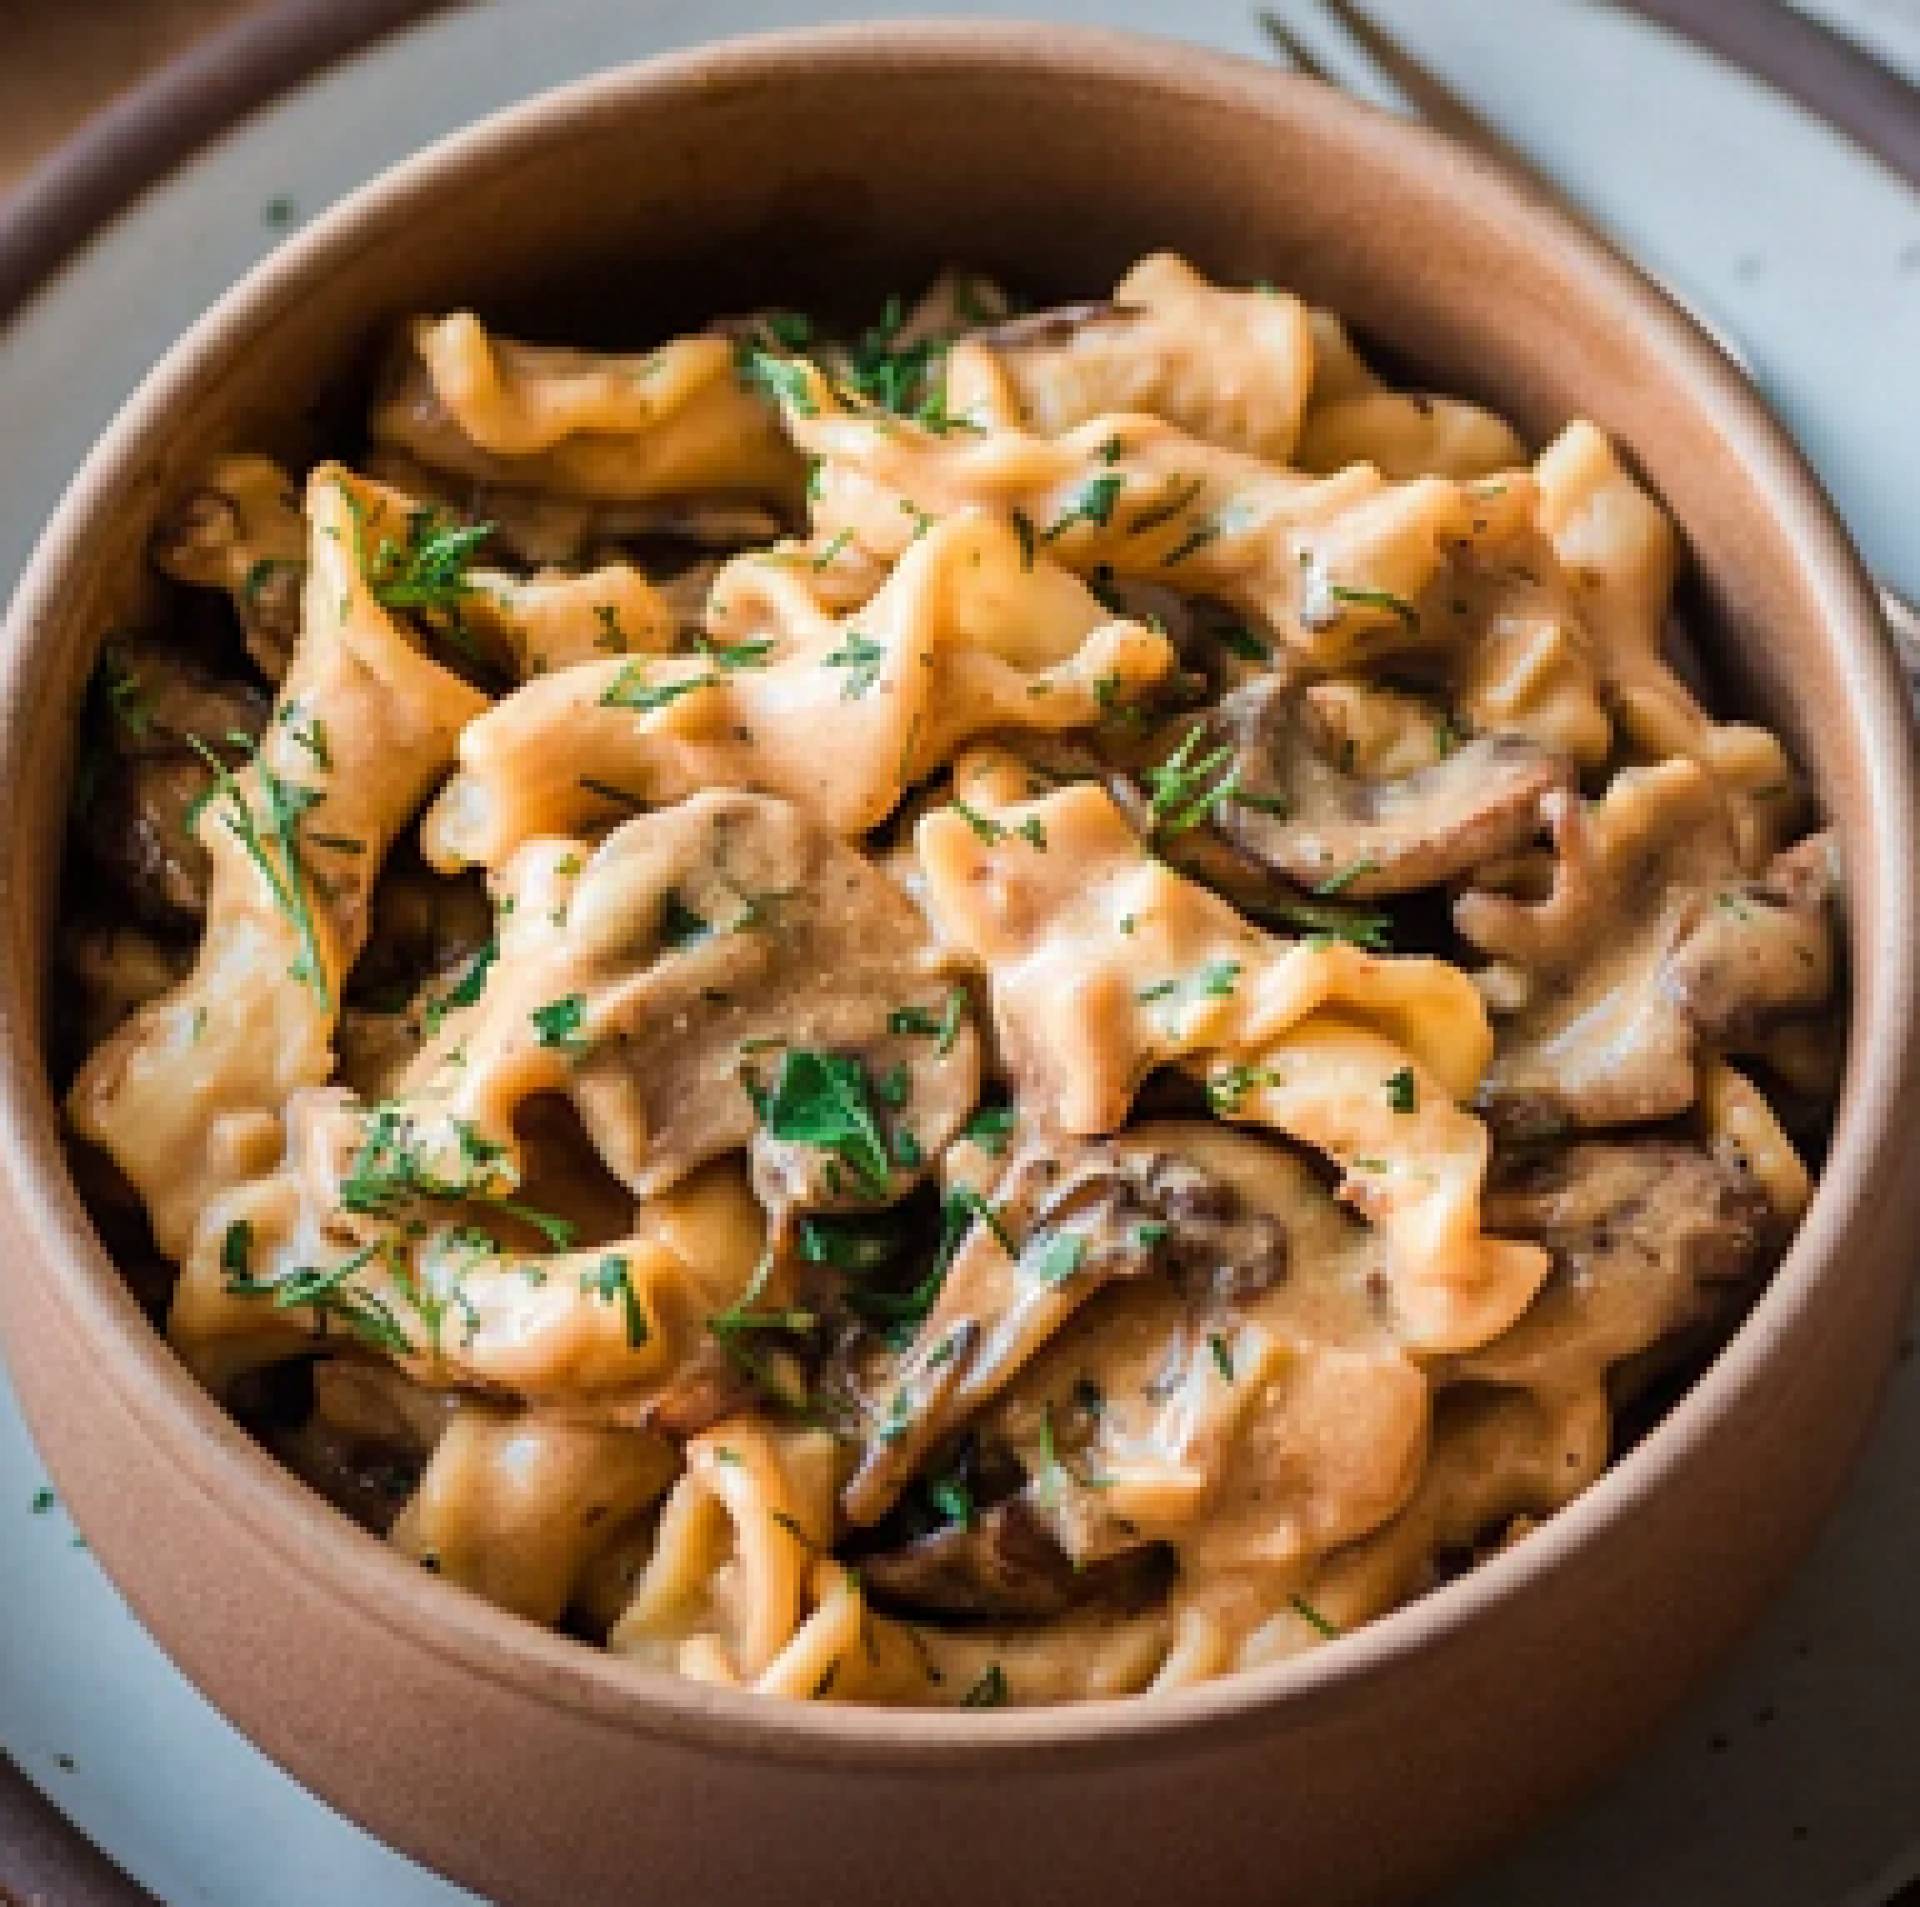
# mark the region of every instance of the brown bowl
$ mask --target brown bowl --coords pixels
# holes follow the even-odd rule
[[[1734,1636],[1807,1541],[1858,1445],[1898,1332],[1920,1180],[1899,1158],[1917,1101],[1915,772],[1901,688],[1856,561],[1815,482],[1749,391],[1686,320],[1632,273],[1463,152],[1295,79],[1172,46],[1052,28],[950,25],[848,28],[723,46],[598,77],[485,123],[356,195],[256,271],[177,346],[107,433],[64,501],[22,584],[0,652],[0,1094],[4,1320],[15,1378],[54,1476],[108,1570],[176,1661],[267,1752],[349,1815],[446,1872],[511,1901],[1130,1900],[1335,1902],[1401,1893],[1488,1845],[1621,1754]],[[66,1172],[43,1059],[41,1006],[77,706],[102,633],[139,598],[143,545],[157,506],[206,452],[304,432],[303,398],[349,388],[382,324],[401,313],[465,302],[560,335],[632,335],[762,296],[865,296],[954,258],[1044,293],[1102,288],[1135,253],[1170,244],[1226,278],[1272,277],[1344,312],[1439,385],[1492,400],[1537,436],[1584,412],[1620,437],[1687,530],[1713,655],[1738,696],[1788,733],[1841,832],[1848,875],[1853,1015],[1845,1094],[1820,1190],[1790,1255],[1731,1346],[1641,1446],[1541,1531],[1461,1581],[1305,1659],[1161,1699],[981,1715],[787,1705],[662,1677],[526,1625],[419,1572],[282,1473],[186,1376],[121,1287]]]

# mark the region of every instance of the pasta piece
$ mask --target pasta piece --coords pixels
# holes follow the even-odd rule
[[[940,434],[844,411],[818,375],[797,363],[787,422],[797,444],[820,461],[813,488],[813,522],[818,535],[846,534],[876,557],[896,557],[927,526],[963,509],[984,508],[1024,526],[1024,535],[1078,571],[1106,570],[1217,598],[1252,616],[1310,662],[1330,668],[1421,645],[1423,596],[1442,574],[1450,547],[1472,541],[1473,508],[1460,486],[1435,477],[1394,485],[1363,465],[1329,478],[1307,478],[1201,442],[1152,416],[1113,415],[1089,421],[1054,439],[1007,431]]]
[[[463,619],[483,642],[506,652],[513,674],[521,679],[612,656],[665,652],[676,643],[680,620],[665,597],[633,566],[616,562],[578,575],[552,569],[522,580],[498,572],[470,571],[471,595],[462,602]]]
[[[1508,423],[1477,405],[1446,397],[1375,389],[1317,405],[1308,413],[1293,461],[1303,470],[1327,475],[1356,463],[1369,463],[1390,479],[1403,481],[1428,475],[1465,480],[1492,476],[1526,463],[1526,449]]]
[[[686,1445],[684,1474],[666,1502],[651,1555],[629,1604],[607,1639],[612,1651],[711,1682],[754,1683],[773,1670],[806,1621],[814,1559],[824,1554],[832,1537],[833,1445],[826,1432],[804,1430],[779,1433],[748,1417],[719,1423]],[[826,1619],[837,1637],[845,1624],[829,1606]]]
[[[644,1431],[594,1429],[468,1401],[460,1406],[434,1450],[416,1491],[390,1533],[394,1545],[438,1574],[518,1615],[547,1625],[559,1620],[592,1556],[626,1522],[662,1494],[678,1469],[675,1450],[665,1439]]]
[[[947,360],[946,409],[953,416],[1052,438],[1092,419],[1130,413],[1150,413],[1202,441],[1282,464],[1292,456],[1315,359],[1305,307],[1287,294],[1214,287],[1177,256],[1160,252],[1137,263],[1116,286],[1111,302],[1035,314],[976,332],[953,346]]]
[[[1473,1094],[1492,1049],[1484,1012],[1465,977],[1436,961],[1376,958],[1348,945],[1282,944],[1250,927],[1226,903],[1152,858],[1104,791],[1084,783],[1031,799],[1017,763],[983,754],[958,764],[956,787],[991,826],[988,839],[959,812],[935,812],[916,831],[931,906],[947,936],[989,973],[1000,1043],[1030,1110],[1070,1134],[1111,1131],[1122,1123],[1134,1092],[1153,1066],[1182,1064],[1206,1082],[1217,1111],[1268,1122],[1329,1153],[1344,1171],[1343,1190],[1393,1242],[1394,1300],[1411,1340],[1442,1349],[1491,1336],[1521,1310],[1545,1270],[1538,1251],[1481,1237],[1476,1208],[1489,1150],[1484,1129],[1458,1105]],[[1038,820],[1050,853],[1021,834],[1026,820]]]
[[[75,1129],[109,1153],[146,1202],[161,1250],[182,1256],[199,1213],[219,1191],[270,1165],[279,1150],[279,1111],[293,1092],[328,1078],[341,982],[364,935],[373,880],[388,846],[452,757],[458,734],[484,705],[482,696],[425,656],[374,596],[359,566],[357,520],[407,508],[404,501],[323,464],[310,479],[307,504],[312,529],[303,633],[254,763],[234,776],[201,813],[197,831],[212,863],[205,933],[194,968],[182,984],[138,1011],[88,1060],[70,1090],[66,1109]]]
[[[1065,570],[1025,557],[1012,529],[971,514],[939,526],[912,547],[878,595],[859,613],[837,622],[816,603],[810,565],[742,558],[712,588],[705,654],[644,664],[612,661],[566,669],[530,684],[471,725],[461,742],[461,768],[428,814],[422,842],[436,867],[498,866],[522,843],[539,834],[574,833],[621,805],[666,805],[711,785],[749,788],[797,802],[833,833],[853,837],[882,823],[912,783],[930,774],[971,738],[992,728],[1056,731],[1092,725],[1108,700],[1141,692],[1171,671],[1175,654],[1164,636],[1113,616]]]
[[[1590,423],[1568,425],[1538,460],[1540,521],[1572,578],[1626,733],[1637,748],[1650,757],[1687,756],[1712,773],[1729,799],[1742,868],[1754,873],[1782,843],[1798,812],[1798,785],[1778,738],[1750,724],[1712,722],[1663,657],[1663,631],[1680,555],[1670,520],[1624,468],[1612,443]]]
[[[1714,1157],[1744,1179],[1758,1186],[1778,1219],[1796,1223],[1812,1199],[1812,1179],[1807,1167],[1761,1091],[1739,1071],[1717,1058],[1703,1068],[1698,1104],[1708,1146]]]
[[[255,454],[216,457],[179,505],[164,517],[153,538],[152,559],[164,573],[184,583],[226,591],[238,615],[251,656],[269,680],[277,682],[285,673],[301,628],[301,599],[307,564],[307,530],[296,485],[279,464]]]
[[[768,407],[737,376],[734,344],[717,335],[681,338],[635,358],[495,340],[470,312],[413,322],[391,383],[372,413],[374,440],[458,478],[534,488],[561,496],[625,502],[704,494],[733,495],[791,506],[805,474]]]

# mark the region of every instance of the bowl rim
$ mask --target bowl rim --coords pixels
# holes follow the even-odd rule
[[[1537,1579],[1575,1566],[1589,1542],[1627,1517],[1770,1372],[1773,1350],[1838,1274],[1852,1212],[1897,1170],[1894,1102],[1920,1075],[1920,954],[1896,928],[1915,915],[1916,776],[1901,680],[1860,563],[1811,470],[1754,392],[1687,315],[1607,246],[1572,225],[1533,190],[1446,139],[1268,65],[1159,38],[1043,23],[939,19],[843,24],[726,40],[594,73],[493,114],[440,140],[347,195],[242,277],[166,352],[94,445],[35,546],[0,634],[0,788],[11,783],[51,645],[29,642],[91,546],[98,497],[121,488],[184,395],[214,377],[255,326],[310,278],[450,187],[577,134],[597,117],[716,87],[771,84],[801,68],[1033,69],[1135,95],[1197,99],[1252,117],[1284,115],[1317,126],[1390,169],[1417,163],[1524,246],[1548,248],[1586,296],[1631,317],[1690,404],[1706,411],[1778,521],[1793,526],[1802,580],[1823,614],[1873,813],[1875,879],[1885,899],[1874,945],[1856,949],[1856,1007],[1848,1054],[1847,1094],[1811,1208],[1755,1306],[1717,1358],[1641,1442],[1521,1544],[1323,1649],[1176,1692],[991,1712],[781,1702],[644,1668],[537,1627],[419,1570],[297,1481],[204,1393],[139,1311],[79,1200],[58,1141],[58,1113],[10,961],[0,981],[0,1200],[32,1248],[23,1274],[49,1282],[60,1326],[99,1359],[123,1406],[221,1512],[357,1612],[403,1632],[410,1645],[614,1733],[746,1753],[764,1760],[997,1775],[1068,1746],[1085,1762],[1138,1759],[1199,1730],[1219,1741],[1340,1699],[1461,1629],[1487,1621]],[[0,839],[0,895],[15,887],[17,844]],[[138,1608],[138,1573],[115,1577]]]

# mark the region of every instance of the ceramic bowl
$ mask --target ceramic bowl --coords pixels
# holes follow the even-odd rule
[[[847,28],[722,46],[596,77],[482,124],[353,196],[257,269],[171,352],[99,444],[43,537],[0,644],[0,1246],[0,1304],[14,1376],[53,1476],[107,1570],[180,1666],[262,1748],[340,1809],[421,1859],[504,1901],[840,1902],[1337,1901],[1400,1895],[1485,1848],[1623,1753],[1736,1634],[1803,1547],[1848,1470],[1898,1334],[1920,1179],[1902,1160],[1916,1097],[1915,774],[1901,688],[1856,561],[1809,472],[1742,382],[1685,318],[1625,267],[1462,151],[1300,80],[1172,46],[1051,28],[951,24]],[[1847,872],[1853,1014],[1844,1098],[1817,1198],[1790,1253],[1737,1337],[1666,1420],[1573,1507],[1468,1577],[1308,1658],[1157,1700],[978,1715],[781,1704],[656,1676],[512,1619],[416,1570],[285,1475],[189,1380],[121,1287],[67,1175],[42,1053],[47,957],[77,708],[101,635],[137,607],[153,513],[206,452],[261,442],[312,449],[392,318],[461,302],[559,338],[629,339],[756,300],[862,302],[958,259],[1043,295],[1097,291],[1135,254],[1167,245],[1226,279],[1271,278],[1334,308],[1433,384],[1490,400],[1538,438],[1575,413],[1614,431],[1685,528],[1707,646],[1732,698],[1786,731],[1841,833]]]

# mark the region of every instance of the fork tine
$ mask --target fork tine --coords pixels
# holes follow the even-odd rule
[[[1278,14],[1269,9],[1260,9],[1257,15],[1258,22],[1266,36],[1298,72],[1331,85],[1337,84],[1331,72]]]
[[[1403,46],[1353,0],[1318,0],[1406,99],[1421,120],[1521,170],[1551,190],[1556,190],[1521,151]]]

